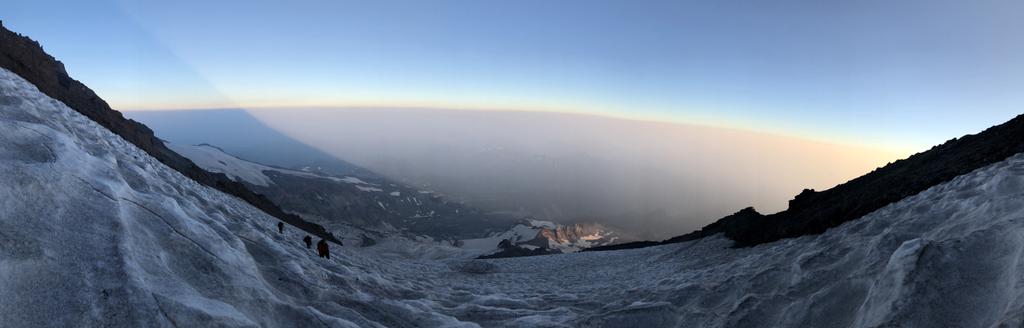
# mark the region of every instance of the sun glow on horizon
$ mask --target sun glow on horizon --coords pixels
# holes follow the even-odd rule
[[[903,158],[918,151],[924,150],[923,146],[866,144],[854,138],[814,134],[808,131],[802,131],[767,128],[771,125],[751,120],[728,120],[721,116],[713,115],[687,115],[678,113],[625,111],[608,108],[597,109],[590,107],[585,109],[567,106],[547,106],[539,104],[496,105],[453,102],[446,103],[410,101],[406,102],[356,101],[347,101],[327,104],[317,101],[298,102],[286,101],[277,102],[262,100],[253,102],[174,104],[147,107],[115,104],[111,106],[123,111],[205,110],[226,109],[265,110],[283,111],[294,110],[326,110],[401,109],[416,109],[442,111],[515,112],[529,112],[594,116],[623,120],[660,123],[674,125],[694,126],[745,131],[799,139],[815,142],[868,149],[890,153],[893,159]]]

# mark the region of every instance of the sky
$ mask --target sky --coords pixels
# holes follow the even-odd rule
[[[745,129],[909,153],[1008,120],[1024,109],[1024,2],[991,0],[971,1],[921,0],[898,1],[369,1],[93,1],[5,0],[0,16],[6,27],[40,41],[46,50],[64,62],[71,75],[93,88],[117,110],[207,108],[404,107],[568,112]]]

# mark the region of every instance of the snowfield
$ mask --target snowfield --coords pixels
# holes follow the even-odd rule
[[[194,162],[205,170],[225,174],[233,180],[240,182],[246,182],[259,186],[269,186],[274,183],[271,178],[264,173],[270,171],[302,177],[327,179],[335,182],[351,184],[362,191],[380,192],[384,189],[369,187],[375,185],[366,182],[358,178],[349,176],[341,177],[324,176],[301,170],[282,169],[248,161],[226,153],[217,147],[205,144],[197,145],[189,145],[169,143],[165,144],[171,149]],[[394,191],[391,195],[396,196]]]
[[[514,243],[523,242],[528,241],[536,237],[540,229],[535,226],[529,226],[521,224],[517,224],[507,231],[499,233],[494,233],[490,236],[482,238],[468,239],[462,240],[463,244],[462,248],[477,250],[480,255],[485,254],[489,254],[498,251],[498,245],[502,240],[507,239]]]
[[[282,235],[276,231],[277,220],[236,199],[187,179],[83,116],[38,92],[34,87],[5,69],[0,74],[0,325],[35,326],[424,327],[552,327],[773,326],[862,327],[885,326],[1022,326],[1024,307],[1024,154],[948,182],[818,236],[801,237],[745,249],[731,249],[729,240],[718,237],[645,249],[478,261],[447,259],[381,257],[369,250],[332,245],[332,259],[319,259],[299,241],[304,234],[290,226]]]
[[[261,186],[269,186],[273,181],[262,172],[272,170],[283,171],[259,164],[246,161],[233,156],[228,155],[221,150],[209,145],[187,145],[171,143],[165,143],[169,148],[192,161],[196,164],[208,171],[212,172],[223,173],[233,180],[241,182],[247,182]],[[304,176],[311,175],[310,173],[302,171],[294,171]]]

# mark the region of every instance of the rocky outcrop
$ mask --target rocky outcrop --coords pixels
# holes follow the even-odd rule
[[[749,208],[721,219],[697,231],[660,242],[639,242],[595,249],[602,250],[644,247],[692,240],[719,233],[735,241],[735,246],[740,247],[752,246],[782,239],[822,233],[828,229],[862,217],[885,206],[921,192],[931,187],[986,166],[1002,161],[1016,154],[1024,152],[1024,115],[1020,115],[1002,124],[992,127],[980,133],[950,140],[929,150],[889,164],[862,176],[825,191],[804,190],[791,201],[787,210],[769,215],[763,215]]]
[[[806,190],[794,199],[787,210],[767,216],[755,215],[727,225],[721,232],[735,241],[737,246],[751,246],[781,239],[821,233],[828,229],[861,217],[885,206],[972,171],[1006,159],[1024,151],[1024,114],[1005,123],[988,129],[978,134],[951,140],[929,150],[895,162],[865,175],[825,191]]]
[[[600,224],[592,223],[576,223],[578,224],[559,225],[553,229],[547,228],[541,229],[538,233],[537,239],[541,239],[547,242],[552,242],[556,244],[575,244],[583,241],[603,239],[605,235],[609,234],[609,230]],[[545,242],[544,246],[548,245]]]
[[[244,185],[230,179],[223,174],[208,172],[166,147],[162,141],[154,135],[153,131],[141,123],[126,118],[119,112],[114,110],[90,89],[68,75],[63,64],[45,52],[39,43],[35,41],[6,29],[0,21],[0,66],[20,76],[34,85],[43,93],[58,100],[143,150],[166,165],[201,184],[209,186],[241,199],[289,224],[332,242],[338,242],[336,238],[319,225],[307,221],[298,216],[285,212],[262,195],[253,192]]]

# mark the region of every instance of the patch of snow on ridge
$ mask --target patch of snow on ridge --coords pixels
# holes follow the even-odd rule
[[[274,181],[263,172],[271,171],[301,177],[326,179],[336,182],[350,184],[362,192],[381,192],[384,190],[372,184],[355,177],[348,176],[342,177],[325,176],[309,172],[307,167],[302,170],[294,170],[278,168],[252,162],[227,154],[217,147],[205,144],[197,145],[190,145],[176,144],[167,142],[168,147],[191,160],[201,167],[212,172],[223,173],[237,181],[243,181],[260,186],[270,186]]]
[[[527,220],[532,227],[543,228],[552,229],[552,230],[557,228],[557,224],[554,223],[550,221],[532,219]]]
[[[243,160],[225,153],[219,149],[208,145],[183,145],[167,142],[166,145],[174,151],[191,160],[200,167],[212,172],[223,173],[234,180],[239,181],[245,181],[255,185],[268,186],[271,184],[271,179],[262,172],[268,170],[272,170],[273,168]]]
[[[484,262],[443,258],[459,249],[396,241],[365,249],[332,245],[332,259],[319,259],[300,242],[304,234],[291,226],[277,234],[276,219],[235,198],[193,182],[58,101],[49,98],[9,71],[0,70],[0,287],[0,315],[5,325],[30,327],[97,326],[536,327],[752,327],[777,326],[847,327],[854,326],[963,327],[1022,326],[1024,315],[1024,154],[957,178],[818,235],[789,239],[749,248],[733,249],[729,240],[716,236],[679,244],[629,250],[490,260]],[[378,255],[377,251],[417,255],[398,260]]]
[[[264,172],[273,171],[285,174],[310,178],[318,178],[337,179],[299,170],[282,169],[248,161],[226,153],[217,147],[206,144],[192,145],[175,144],[169,142],[165,144],[171,149],[194,162],[201,167],[211,172],[224,173],[234,180],[247,182],[255,185],[267,187],[274,182]]]
[[[354,187],[356,187],[359,190],[365,192],[381,192],[384,190],[376,187],[366,187],[358,185]]]
[[[510,230],[500,233],[496,233],[484,238],[467,239],[463,241],[463,248],[475,250],[479,251],[483,254],[496,250],[498,245],[502,240],[507,239],[513,242],[520,242],[527,241],[536,237],[539,230],[533,227],[521,224],[513,226]]]
[[[343,182],[351,184],[355,184],[372,185],[372,184],[366,182],[358,178],[349,176],[344,177],[340,178],[335,177],[331,177],[329,178],[337,182]]]
[[[418,211],[417,211],[415,215],[409,217],[410,219],[429,218],[433,217],[436,211],[432,210],[425,214],[424,214]]]

